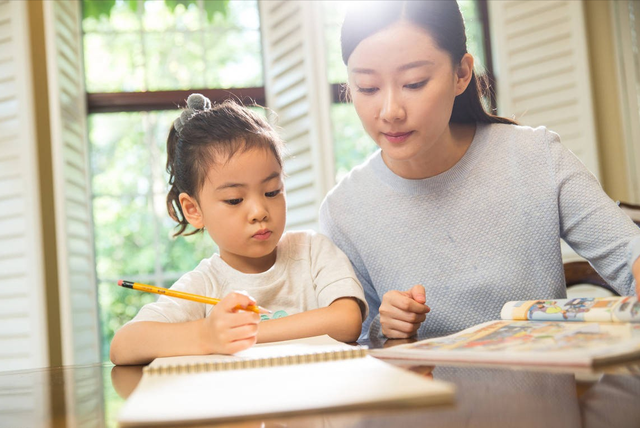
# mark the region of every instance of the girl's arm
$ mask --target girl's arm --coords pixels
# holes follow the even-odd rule
[[[356,299],[351,297],[344,297],[334,301],[327,307],[319,308],[280,318],[261,322],[258,329],[258,342],[262,343],[300,338],[327,334],[337,340],[344,342],[355,342],[359,337],[362,326],[362,318],[360,306]]]
[[[236,306],[245,307],[256,304],[249,296],[238,293],[230,293],[212,310],[208,317],[193,321],[178,323],[168,323],[143,321],[127,324],[117,331],[111,344],[110,360],[117,365],[147,364],[155,358],[180,355],[193,355],[219,353],[228,354],[238,352],[255,344],[260,316],[252,312],[237,310]]]

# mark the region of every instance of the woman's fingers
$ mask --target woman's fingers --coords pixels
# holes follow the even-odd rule
[[[414,299],[425,300],[424,293],[424,288],[419,285],[415,285],[410,291],[404,292],[394,290],[384,294],[382,303],[379,309],[382,331],[385,336],[391,338],[404,338],[409,337],[415,334],[419,328],[422,322],[426,319],[426,315],[431,309],[422,302],[417,301]]]

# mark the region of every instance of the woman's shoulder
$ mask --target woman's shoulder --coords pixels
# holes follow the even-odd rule
[[[373,153],[362,163],[354,167],[338,181],[338,182],[328,193],[325,200],[332,199],[338,199],[344,196],[353,197],[356,190],[371,187],[375,182],[375,176],[374,171],[376,164],[381,162],[381,153],[379,149]]]
[[[544,126],[535,127],[524,125],[498,124],[490,124],[486,125],[489,131],[484,134],[490,141],[486,142],[491,145],[497,150],[505,150],[523,155],[532,154],[543,154],[548,153],[549,147],[556,143],[560,143],[560,138],[558,134]]]
[[[490,131],[490,135],[494,138],[498,138],[503,137],[525,141],[529,140],[538,141],[547,139],[549,133],[555,134],[545,126],[540,126],[534,127],[527,125],[494,123],[492,124],[485,124],[484,126],[488,127]]]

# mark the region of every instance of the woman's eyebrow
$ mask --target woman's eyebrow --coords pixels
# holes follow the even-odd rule
[[[430,66],[435,64],[433,61],[429,60],[420,60],[422,61],[417,61],[402,65],[402,66],[398,67],[397,71],[405,71],[414,68],[416,68],[424,66]]]
[[[353,73],[364,74],[374,74],[376,73],[375,70],[371,69],[363,68],[354,68],[350,71]]]
[[[415,68],[426,66],[431,66],[435,64],[435,62],[430,60],[419,60],[421,61],[416,61],[402,65],[397,68],[397,71],[404,71]],[[366,68],[353,68],[350,72],[360,74],[365,74],[369,75],[378,73],[374,69]]]

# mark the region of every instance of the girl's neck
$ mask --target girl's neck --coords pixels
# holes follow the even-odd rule
[[[476,129],[476,124],[465,124],[451,123],[443,133],[439,139],[428,146],[417,156],[411,159],[404,161],[396,161],[385,156],[384,151],[382,154],[383,160],[392,172],[401,177],[407,179],[423,179],[436,176],[452,168],[464,155],[472,143]]]
[[[273,251],[273,252],[265,256],[257,258],[247,257],[227,252],[221,249],[220,252],[220,258],[232,268],[242,273],[249,274],[256,274],[265,272],[275,265],[277,257],[277,246]]]

